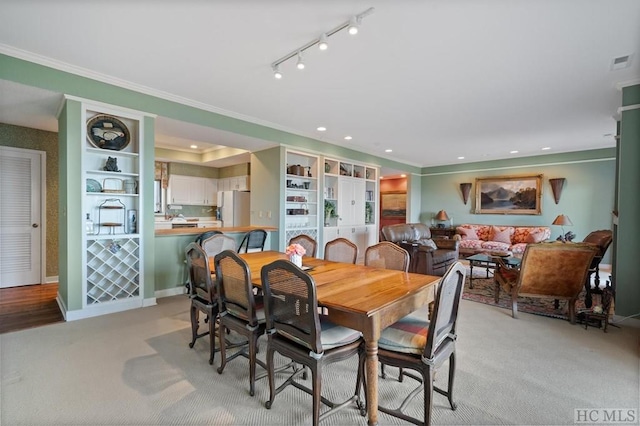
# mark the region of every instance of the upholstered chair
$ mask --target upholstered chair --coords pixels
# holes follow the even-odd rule
[[[495,300],[497,304],[501,288],[510,294],[512,303],[512,317],[517,319],[517,300],[518,296],[541,298],[562,299],[567,300],[569,321],[573,324],[576,319],[575,305],[579,294],[583,287],[592,261],[598,250],[594,245],[585,243],[574,243],[555,242],[551,243],[539,243],[527,245],[519,269],[509,267],[497,257],[498,265],[494,273],[495,285]]]
[[[586,292],[585,301],[585,306],[589,309],[592,305],[592,294],[601,294],[602,292],[599,286],[600,283],[599,268],[600,263],[613,239],[613,232],[610,230],[598,230],[590,233],[584,238],[583,242],[593,244],[597,246],[598,250],[589,268],[589,272],[585,281],[585,288]],[[591,286],[591,275],[594,275],[594,287]]]

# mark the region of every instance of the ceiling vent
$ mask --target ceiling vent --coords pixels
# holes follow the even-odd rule
[[[626,56],[622,56],[614,58],[611,64],[611,70],[618,70],[622,69],[627,68],[629,67],[631,63],[632,55],[624,55]]]

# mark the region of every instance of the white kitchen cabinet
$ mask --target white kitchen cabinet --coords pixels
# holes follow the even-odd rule
[[[212,206],[216,204],[217,184],[216,179],[199,177],[176,175],[171,175],[169,181],[169,189],[168,194],[169,204],[198,205],[203,205]]]
[[[378,168],[338,159],[324,158],[323,203],[325,210],[323,217],[324,228],[323,233],[323,244],[338,237],[347,238],[358,246],[358,263],[362,262],[366,248],[378,242],[377,230],[378,216],[377,207],[378,191]],[[331,206],[334,206],[337,217],[326,217],[331,210]]]
[[[199,221],[197,227],[200,228],[204,228],[221,227],[221,221]]]
[[[231,191],[235,190],[242,191],[246,191],[250,190],[249,179],[249,175],[238,176],[218,179],[218,191]]]
[[[365,224],[365,183],[363,179],[341,177],[338,181],[338,226],[356,226]]]

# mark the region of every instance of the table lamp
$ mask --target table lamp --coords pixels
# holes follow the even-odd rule
[[[564,226],[572,226],[573,224],[572,222],[567,215],[561,214],[555,218],[555,219],[552,224],[561,226],[562,233],[559,238],[559,240],[564,242],[569,241],[571,241],[572,237],[571,239],[567,239],[564,232]]]
[[[447,211],[441,210],[436,214],[435,220],[440,221],[437,226],[440,228],[444,228],[444,224],[441,222],[448,221],[449,219],[449,217],[446,212]]]

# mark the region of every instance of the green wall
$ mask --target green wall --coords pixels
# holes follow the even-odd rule
[[[576,234],[576,241],[580,241],[591,231],[601,229],[612,229],[612,213],[614,202],[615,167],[615,149],[592,151],[592,158],[584,159],[584,152],[580,154],[578,160],[573,160],[571,154],[549,156],[531,157],[529,165],[524,165],[521,158],[516,166],[504,161],[466,164],[468,171],[457,170],[447,173],[440,169],[434,174],[426,174],[422,179],[421,223],[430,223],[431,217],[440,210],[444,209],[453,220],[454,224],[469,223],[507,225],[529,225],[550,226],[554,240],[561,232],[561,228],[551,224],[558,214],[567,214],[575,226],[565,227],[565,232],[570,230]],[[495,176],[534,175],[543,174],[542,189],[542,215],[511,215],[477,214],[473,213],[476,200],[476,188],[475,179]],[[564,177],[566,180],[559,204],[555,204],[548,178]],[[467,205],[463,204],[459,183],[469,182],[473,184]],[[602,263],[611,263],[609,251]]]
[[[616,209],[620,215],[617,229],[615,273],[616,287],[616,313],[620,315],[635,315],[640,313],[640,286],[638,282],[638,272],[636,263],[640,257],[640,247],[637,240],[640,235],[640,198],[638,194],[640,183],[640,85],[623,88],[623,107],[620,125],[618,184],[618,205]]]
[[[284,215],[282,222],[280,219],[280,211],[281,201],[284,194],[281,172],[282,159],[285,150],[281,147],[276,147],[251,154],[251,194],[250,198],[251,210],[250,224],[254,226],[267,226],[276,227],[281,230],[284,225]],[[278,250],[280,237],[278,232],[274,232],[271,238],[272,249]]]
[[[45,185],[46,197],[45,213],[46,221],[46,236],[45,247],[46,251],[45,268],[45,275],[49,278],[55,278],[58,274],[58,209],[50,207],[58,205],[59,191],[59,168],[58,137],[57,133],[10,125],[0,123],[0,145],[9,147],[44,151],[46,155]]]

